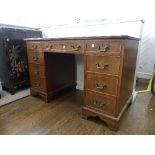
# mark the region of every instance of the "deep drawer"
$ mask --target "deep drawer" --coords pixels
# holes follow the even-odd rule
[[[38,90],[46,92],[47,88],[46,90],[46,79],[44,78],[42,78],[30,77],[31,81],[31,87]]]
[[[34,77],[45,78],[45,66],[42,66],[33,64],[29,64],[29,69],[30,77]]]
[[[116,95],[117,93],[117,91],[118,79],[110,77],[100,76],[88,74],[86,75],[85,84],[85,89],[91,90],[99,92],[108,94],[112,95]]]
[[[38,52],[28,51],[28,62],[34,64],[44,64],[44,53],[40,52]]]
[[[116,99],[115,97],[111,97],[104,95],[99,95],[95,93],[89,92],[91,91],[86,91],[85,96],[85,104],[84,102],[85,106],[86,106],[90,108],[94,109],[98,111],[107,113],[108,114],[114,115],[115,113]]]
[[[86,56],[86,71],[90,71],[95,72],[103,73],[115,75],[119,75],[120,63],[120,57],[106,56],[96,56],[88,55],[90,56]]]

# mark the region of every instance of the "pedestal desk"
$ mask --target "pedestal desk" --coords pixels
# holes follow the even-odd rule
[[[75,54],[80,54],[84,55],[84,104],[82,108],[82,116],[87,119],[90,116],[98,116],[102,120],[107,123],[110,129],[117,131],[119,125],[120,119],[123,113],[132,100],[132,96],[134,77],[136,64],[137,54],[139,39],[134,37],[126,36],[101,36],[99,37],[87,37],[65,38],[53,38],[47,39],[43,38],[37,39],[27,39],[27,48],[29,67],[31,86],[31,95],[38,95],[44,98],[45,102],[51,101],[54,95],[65,88],[70,87],[76,88],[76,73]]]

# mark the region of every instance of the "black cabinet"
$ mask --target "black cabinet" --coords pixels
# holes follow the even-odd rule
[[[13,28],[7,28],[4,27],[0,28],[0,82],[1,80],[3,90],[7,90],[12,94],[13,94],[19,89],[29,87],[29,77],[28,64],[27,55],[26,42],[23,40],[26,38],[38,38],[42,37],[42,32],[38,30]]]

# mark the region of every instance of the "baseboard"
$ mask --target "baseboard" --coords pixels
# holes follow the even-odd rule
[[[76,89],[81,90],[85,89],[84,88],[84,84],[83,81],[77,81],[77,84]]]

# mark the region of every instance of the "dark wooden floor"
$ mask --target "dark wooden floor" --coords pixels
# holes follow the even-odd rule
[[[108,129],[108,127],[103,122],[96,118],[92,118],[85,120],[81,118],[81,107],[83,102],[82,93],[81,91],[73,91],[63,94],[50,103],[46,104],[41,100],[30,96],[23,99],[0,108],[0,134],[60,134],[88,134],[86,135],[95,134],[151,134],[155,134],[155,98],[152,94],[148,93],[143,94],[139,94],[137,98],[136,97],[136,102],[131,105],[126,112],[121,122],[120,127],[118,132],[114,132]]]

